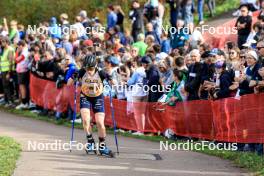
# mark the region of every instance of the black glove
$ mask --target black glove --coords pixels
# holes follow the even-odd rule
[[[77,80],[79,76],[79,71],[75,71],[72,75],[71,77],[73,80]]]
[[[59,75],[56,82],[56,88],[59,89],[63,87],[64,79],[65,78],[61,75]]]

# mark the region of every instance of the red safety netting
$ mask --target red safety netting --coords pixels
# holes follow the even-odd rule
[[[155,110],[153,107],[156,103],[133,103],[114,99],[113,102],[115,119],[116,119],[118,127],[123,129],[154,133],[163,132],[170,127],[177,135],[183,136],[187,136],[211,140],[214,140],[230,142],[253,143],[264,143],[264,94],[252,95],[243,96],[239,99],[230,98],[214,101],[209,101],[205,100],[177,103],[175,107],[171,107],[167,106],[163,112]],[[60,89],[56,89],[54,82],[41,79],[31,74],[30,85],[30,90],[31,100],[40,106],[61,112],[66,111],[69,106],[73,108],[74,92],[74,88],[65,86]],[[105,97],[105,103],[106,115],[105,124],[112,127],[112,122],[110,105],[110,101],[108,97]],[[78,105],[78,112],[79,110],[79,102]]]

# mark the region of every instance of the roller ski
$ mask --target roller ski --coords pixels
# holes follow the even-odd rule
[[[111,158],[114,158],[115,157],[114,153],[107,147],[106,146],[102,147],[99,147],[99,155]]]
[[[87,155],[92,154],[93,154],[97,155],[96,144],[94,143],[86,143],[85,150],[86,154],[89,154]]]

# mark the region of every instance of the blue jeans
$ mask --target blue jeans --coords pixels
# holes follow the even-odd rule
[[[199,22],[202,21],[203,21],[203,10],[204,0],[198,0],[198,14]]]

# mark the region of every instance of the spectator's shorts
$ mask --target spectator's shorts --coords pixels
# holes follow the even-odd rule
[[[29,83],[29,72],[26,72],[22,73],[17,73],[18,79],[18,84],[21,85],[21,84],[24,85],[28,85]]]
[[[80,100],[80,106],[81,110],[83,108],[88,108],[88,109],[92,108],[93,112],[96,113],[103,113],[105,112],[104,103],[104,97],[102,93],[100,96],[96,97],[88,97],[82,94],[81,93]]]

